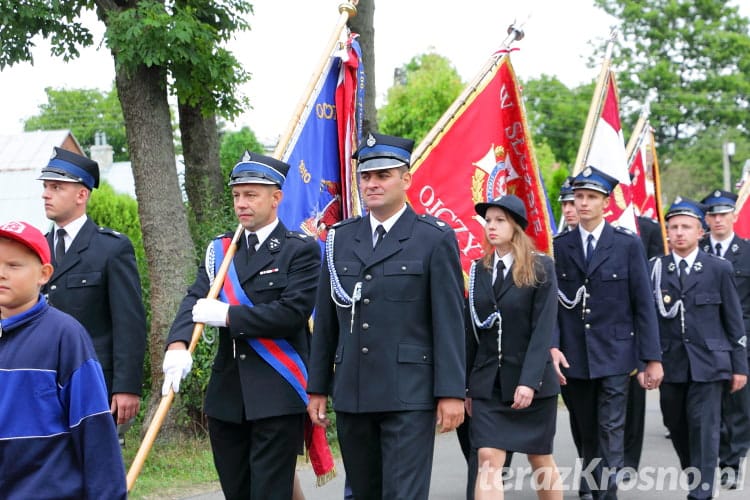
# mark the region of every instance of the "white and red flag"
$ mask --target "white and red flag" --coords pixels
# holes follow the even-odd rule
[[[483,220],[475,213],[474,205],[510,193],[520,197],[525,203],[529,225],[526,232],[535,241],[538,251],[551,252],[552,233],[550,212],[536,160],[517,79],[508,54],[496,55],[476,85],[470,85],[412,154],[412,183],[408,193],[409,200],[417,213],[426,213],[439,217],[449,223],[456,232],[463,269],[467,274],[472,261],[482,256],[484,239]]]
[[[610,203],[605,218],[612,224],[630,229],[637,233],[637,227],[633,206],[631,184],[628,167],[624,140],[621,126],[619,100],[615,77],[611,69],[607,69],[602,75],[604,79],[598,87],[602,89],[599,95],[595,95],[591,105],[599,112],[595,115],[594,129],[586,148],[586,136],[582,144],[583,157],[579,149],[580,162],[576,166],[576,174],[588,166],[592,166],[617,179],[619,183],[610,195]]]

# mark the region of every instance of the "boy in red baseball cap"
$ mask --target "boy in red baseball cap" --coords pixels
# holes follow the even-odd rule
[[[53,273],[49,247],[42,233],[28,223],[14,221],[0,224],[0,388],[0,478],[0,489],[4,498],[126,498],[125,473],[114,424],[110,414],[104,377],[89,337],[84,328],[72,317],[49,306],[40,290]]]

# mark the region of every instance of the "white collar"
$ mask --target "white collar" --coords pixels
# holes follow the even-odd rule
[[[277,227],[279,223],[279,219],[277,218],[272,222],[254,232],[258,238],[258,242],[257,249],[259,249],[263,243]],[[245,238],[247,238],[252,232],[245,229]]]
[[[79,218],[73,220],[63,227],[65,231],[66,235],[65,240],[67,249],[80,231],[88,219],[86,214],[82,214]],[[57,234],[57,230],[61,227],[54,223],[55,236]]]
[[[673,252],[672,251],[672,255],[675,263],[679,270],[679,262],[684,259],[687,263],[688,273],[691,272],[688,270],[692,269],[694,263],[697,257],[699,250],[698,246],[693,251],[684,258],[680,256]]]
[[[496,250],[493,253],[493,281],[494,281],[497,268],[497,264],[500,260],[504,263],[505,267],[504,272],[504,276],[506,276],[514,262],[514,257],[512,252],[509,252],[504,255],[505,256],[499,257]]]
[[[586,230],[580,222],[578,226],[584,249],[586,247],[589,234],[593,235],[594,239],[594,245],[597,245],[600,239],[603,230],[605,225],[605,220],[604,219],[590,232],[586,231]]]
[[[402,214],[406,211],[407,206],[405,202],[403,207],[396,213],[384,221],[378,221],[371,212],[369,215],[370,219],[370,224],[372,232],[373,238],[375,238],[375,230],[378,225],[382,225],[387,233],[390,231]]]
[[[736,235],[732,232],[726,239],[722,240],[715,239],[713,236],[710,236],[710,242],[712,251],[714,251],[717,243],[720,243],[722,248],[722,253],[726,253],[730,246],[732,241]]]

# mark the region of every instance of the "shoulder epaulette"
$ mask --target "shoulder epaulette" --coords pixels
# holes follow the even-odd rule
[[[288,232],[287,230],[286,236],[289,237],[297,238],[301,240],[306,241],[310,238],[310,236],[306,234],[301,232],[293,231],[289,230]]]
[[[632,236],[636,236],[636,233],[631,230],[628,228],[621,226],[616,226],[614,227],[615,231],[619,232],[623,234],[627,234]]]
[[[363,217],[359,216],[355,216],[340,221],[336,223],[331,227],[336,228],[338,228],[346,225],[359,220]]]
[[[448,223],[441,219],[427,214],[420,214],[416,219],[420,221],[428,224],[432,226],[436,227],[442,231],[447,231],[450,227]]]
[[[118,237],[118,238],[124,236],[119,232],[107,227],[102,226],[98,226],[98,231],[103,234],[106,234],[111,236]]]

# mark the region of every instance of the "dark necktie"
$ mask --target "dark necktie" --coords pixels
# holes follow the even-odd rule
[[[493,289],[495,293],[496,297],[498,297],[502,288],[504,280],[504,275],[505,265],[502,260],[498,260],[496,266],[496,275],[495,280],[493,284]]]
[[[586,254],[585,259],[587,266],[590,264],[594,252],[594,248],[593,243],[594,238],[592,234],[589,234],[587,238]]]
[[[61,261],[65,254],[65,243],[64,239],[66,232],[64,228],[60,228],[56,231],[57,237],[57,241],[55,247],[55,258],[57,262]]]
[[[685,280],[687,275],[687,271],[686,271],[688,266],[686,261],[687,260],[683,259],[679,262],[679,280],[681,289],[685,288],[684,287]]]
[[[248,246],[247,253],[248,259],[256,253],[255,247],[259,241],[258,237],[256,233],[250,233],[247,238],[247,244]]]
[[[721,243],[717,242],[715,246],[715,251],[717,256],[722,256],[722,247]]]
[[[385,229],[382,225],[378,225],[375,230],[377,234],[376,243],[375,241],[374,250],[380,244],[384,237],[386,233]]]

